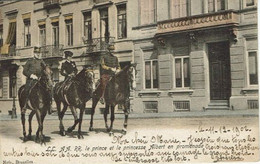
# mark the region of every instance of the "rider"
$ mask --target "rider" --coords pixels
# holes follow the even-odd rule
[[[70,51],[66,51],[64,52],[66,61],[63,62],[61,68],[61,75],[64,76],[65,76],[64,84],[68,81],[74,76],[77,74],[78,70],[77,70],[75,62],[71,60],[73,55],[74,54]]]
[[[101,96],[100,101],[103,105],[104,103],[104,94],[106,86],[109,81],[111,77],[112,76],[119,72],[121,68],[120,67],[119,62],[117,57],[112,54],[112,51],[115,50],[115,46],[110,44],[107,49],[108,49],[108,53],[101,58],[101,74],[100,85],[102,95]]]
[[[25,91],[26,95],[25,93],[26,99],[25,104],[23,108],[22,109],[22,113],[25,113],[26,111],[27,105],[28,99],[29,101],[29,96],[31,88],[36,84],[40,77],[42,73],[42,67],[45,67],[46,65],[46,64],[42,59],[41,48],[39,47],[34,47],[34,57],[28,60],[24,66],[23,69],[23,74],[27,77],[24,91]],[[48,112],[51,113],[51,107]]]

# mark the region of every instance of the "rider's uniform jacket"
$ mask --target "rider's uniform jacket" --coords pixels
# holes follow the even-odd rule
[[[111,53],[109,52],[108,54],[102,57],[101,62],[102,69],[101,70],[101,74],[105,74],[112,75],[114,73],[111,69],[111,68],[115,68],[120,69],[120,64],[119,66],[118,58]]]
[[[37,76],[39,78],[41,76],[42,70],[42,65],[44,66],[46,65],[44,61],[41,59],[35,58],[31,58],[33,59],[29,59],[26,63],[23,68],[23,74],[28,78],[26,79],[30,79],[30,76],[33,74]]]
[[[64,77],[68,77],[71,73],[72,75],[72,73],[77,74],[78,70],[77,71],[76,65],[74,61],[67,61],[66,59],[66,61],[62,63],[61,70],[61,75],[66,76]]]

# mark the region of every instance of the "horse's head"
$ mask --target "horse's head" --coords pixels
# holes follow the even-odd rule
[[[92,92],[95,88],[95,81],[94,83],[95,76],[94,71],[91,69],[90,69],[84,67],[77,75],[76,77],[77,79],[85,84],[86,90],[92,90]]]
[[[136,70],[136,63],[134,63],[130,65],[127,72],[128,76],[128,81],[130,85],[130,88],[133,90],[137,89],[136,88],[136,80],[135,79],[137,71]]]
[[[51,69],[48,65],[41,65],[42,67],[42,75],[40,79],[45,87],[49,90],[51,90],[53,86],[53,84],[52,77],[53,73]]]

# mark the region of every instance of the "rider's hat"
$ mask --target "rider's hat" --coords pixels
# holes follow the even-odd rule
[[[64,51],[65,57],[65,58],[70,57],[74,56],[72,55],[74,54],[70,51]]]
[[[41,48],[36,46],[34,48],[34,53],[40,53],[41,52]]]

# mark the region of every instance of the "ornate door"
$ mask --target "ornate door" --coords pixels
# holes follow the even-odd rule
[[[211,100],[227,100],[230,98],[231,94],[231,83],[230,66],[230,62],[229,43],[227,42],[220,42],[218,43],[214,43],[208,44],[209,59],[210,83],[210,96]]]

